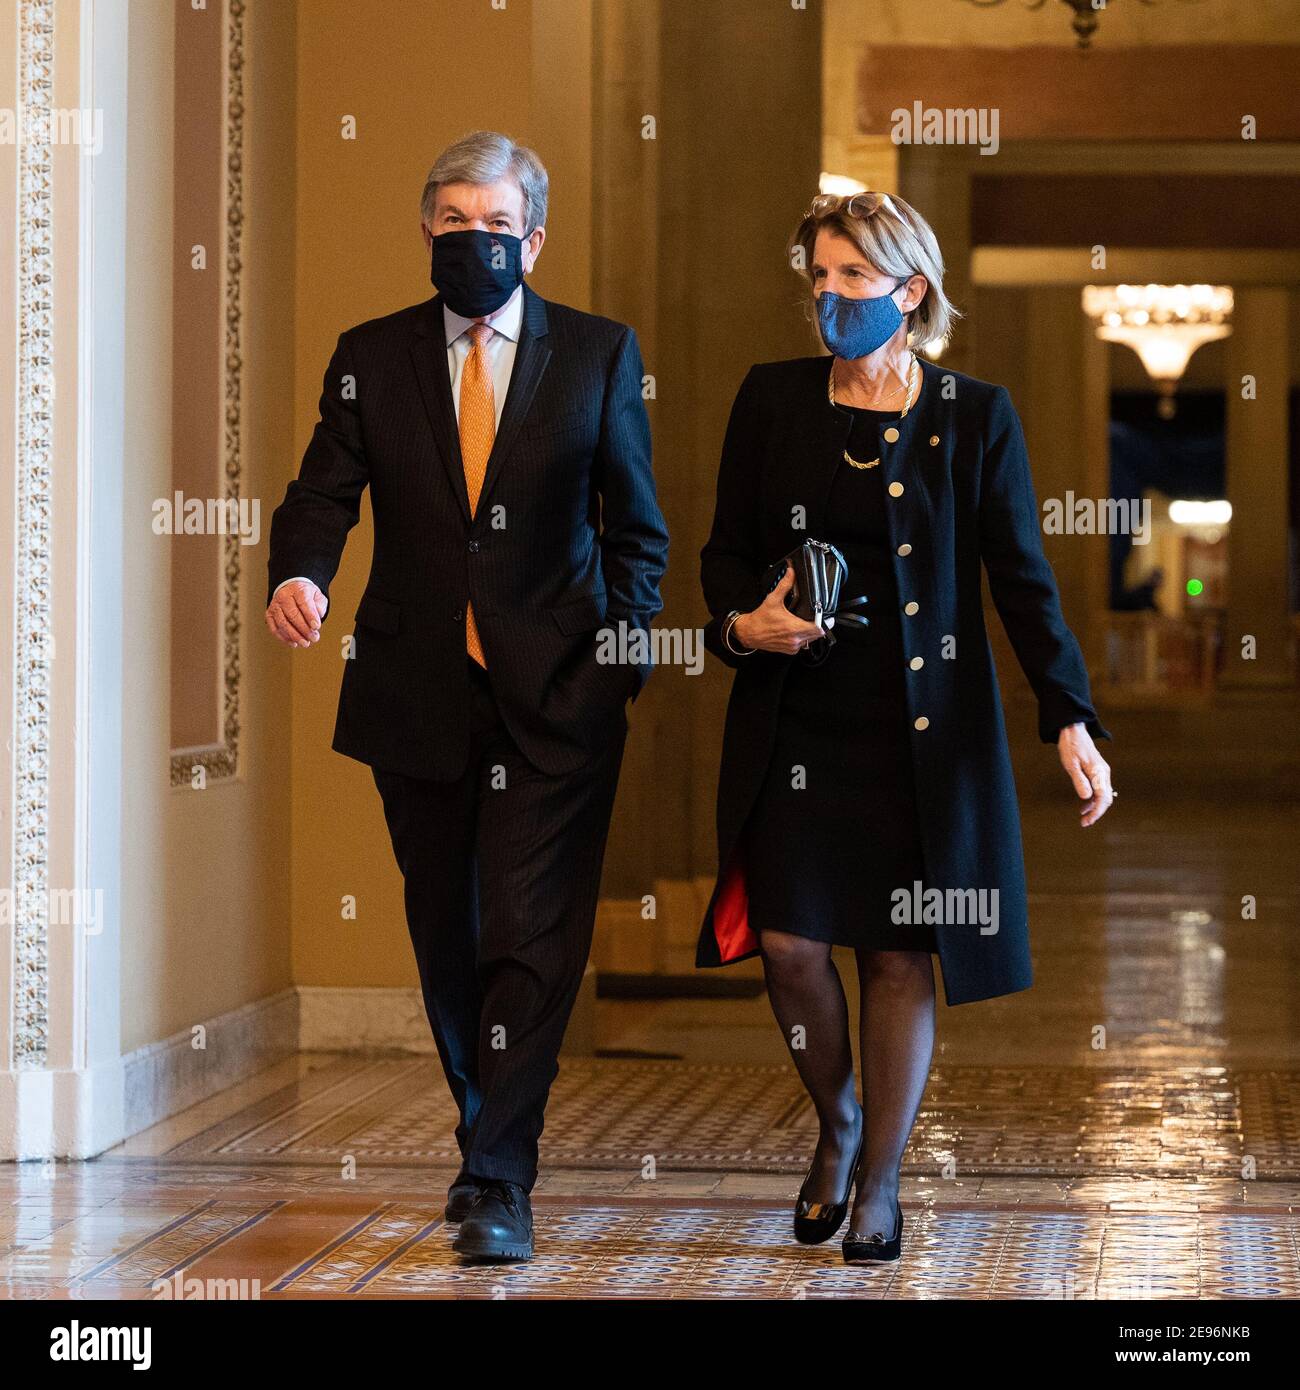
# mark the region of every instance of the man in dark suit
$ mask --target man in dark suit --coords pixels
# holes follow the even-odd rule
[[[432,1033],[460,1115],[461,1170],[448,1193],[447,1221],[461,1223],[454,1248],[472,1259],[529,1259],[534,1245],[530,1201],[546,1099],[557,1070],[557,1055],[589,953],[604,849],[627,728],[626,701],[637,697],[651,667],[601,658],[630,648],[608,629],[648,633],[666,560],[667,534],[656,500],[638,344],[630,327],[540,299],[524,282],[545,241],[547,174],[535,154],[500,135],[479,131],[448,148],[429,172],[420,212],[436,297],[343,332],[326,373],[318,425],[271,524],[267,624],[283,643],[302,648],[317,642],[346,537],[370,486],[375,547],[342,684],[333,749],[371,765],[404,881],[407,916]]]

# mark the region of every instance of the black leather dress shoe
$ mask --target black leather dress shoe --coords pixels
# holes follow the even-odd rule
[[[468,1213],[482,1188],[482,1182],[468,1173],[462,1168],[448,1189],[447,1200],[444,1216],[446,1221],[453,1224],[461,1222]]]
[[[472,1207],[462,1220],[459,1232],[451,1246],[459,1254],[473,1260],[493,1262],[527,1260],[533,1256],[533,1219],[528,1193],[517,1184],[499,1180],[485,1180]]]

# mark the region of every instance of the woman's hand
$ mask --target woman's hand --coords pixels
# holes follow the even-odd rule
[[[792,656],[809,643],[825,635],[820,625],[799,619],[785,607],[784,601],[793,586],[795,576],[793,567],[788,566],[785,574],[760,606],[735,619],[731,631],[736,640],[746,647]]]
[[[1086,827],[1092,825],[1108,810],[1115,796],[1111,786],[1111,769],[1099,753],[1084,723],[1080,722],[1061,729],[1058,736],[1058,751],[1061,763],[1069,776],[1080,798],[1086,800],[1081,812],[1081,826]]]

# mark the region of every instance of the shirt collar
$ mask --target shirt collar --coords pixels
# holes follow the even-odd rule
[[[521,330],[523,311],[524,287],[522,283],[501,308],[485,320],[495,332],[517,343]],[[444,315],[446,342],[449,347],[469,329],[475,321],[457,314],[444,303]]]

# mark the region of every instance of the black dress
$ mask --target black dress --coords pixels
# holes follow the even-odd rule
[[[868,627],[841,621],[834,628],[836,642],[819,665],[803,653],[793,658],[783,687],[775,747],[764,783],[745,830],[745,865],[751,929],[774,930],[841,946],[865,949],[938,950],[933,926],[892,921],[894,891],[925,881],[905,696],[905,652],[886,519],[883,467],[856,468],[841,459],[829,495],[825,533],[814,537],[837,545],[849,565],[840,602],[867,594]],[[862,463],[877,457],[879,423],[900,414],[840,406],[854,416],[847,452]]]

